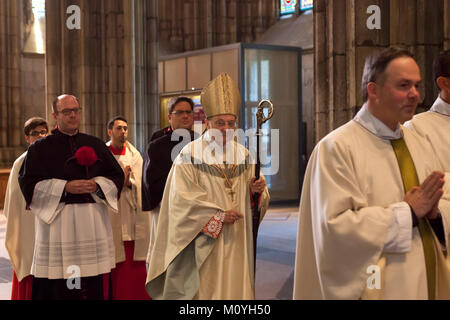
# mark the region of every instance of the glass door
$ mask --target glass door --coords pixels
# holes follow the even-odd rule
[[[298,200],[300,193],[300,177],[303,173],[300,150],[303,150],[300,137],[302,131],[301,122],[301,48],[271,46],[251,44],[244,44],[242,52],[243,95],[242,126],[245,131],[256,128],[256,113],[259,102],[264,99],[271,100],[274,106],[274,116],[262,126],[262,134],[260,144],[260,153],[262,172],[265,176],[270,192],[272,201],[279,202]],[[254,139],[248,139],[247,147],[251,150],[256,150]]]

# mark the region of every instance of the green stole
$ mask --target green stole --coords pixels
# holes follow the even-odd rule
[[[433,232],[429,224],[424,217],[419,220],[418,228],[422,241],[425,259],[426,271],[427,276],[428,298],[430,300],[435,300],[436,274],[436,255],[434,247]],[[405,193],[412,189],[415,186],[419,186],[419,181],[413,161],[409,151],[403,138],[395,140],[390,140],[397,158],[398,163],[401,173]]]

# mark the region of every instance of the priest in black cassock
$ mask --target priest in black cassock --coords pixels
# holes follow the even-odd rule
[[[143,157],[142,186],[142,211],[151,211],[150,218],[151,231],[150,236],[149,255],[156,235],[156,227],[158,219],[159,207],[162,198],[167,177],[172,166],[172,162],[184,146],[196,138],[192,127],[194,123],[194,102],[188,97],[182,96],[178,96],[170,99],[168,103],[168,119],[170,124],[169,129],[165,128],[155,133],[152,138]]]
[[[55,299],[59,300],[72,299],[108,299],[109,272],[115,265],[115,252],[107,206],[117,211],[117,198],[121,191],[124,180],[124,172],[102,140],[79,132],[80,117],[81,109],[77,98],[70,95],[61,95],[53,102],[53,113],[57,126],[49,136],[30,146],[19,175],[19,182],[28,207],[35,216],[36,228],[35,249],[31,271],[34,276],[33,289],[33,299]]]

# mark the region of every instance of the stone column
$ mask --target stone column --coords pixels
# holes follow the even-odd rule
[[[265,7],[263,1],[265,0],[258,0],[253,4],[254,12],[256,12],[256,15],[253,20],[254,20],[254,33],[255,39],[259,39],[262,35],[264,33],[265,27],[264,29],[264,24],[266,17],[266,12],[262,9]]]
[[[200,29],[200,8],[201,10],[200,4],[200,0],[193,0],[193,7],[192,24],[194,48],[196,50],[198,50],[201,46]]]
[[[213,45],[214,38],[213,25],[213,18],[214,20],[213,13],[213,4],[212,0],[204,0],[205,10],[205,21],[204,25],[202,29],[206,39],[205,43],[205,47],[212,47]]]
[[[217,15],[215,21],[217,33],[217,45],[225,45],[227,42],[227,35],[228,31],[227,24],[227,5],[226,0],[219,0],[217,7],[216,5],[217,11]]]
[[[449,50],[450,48],[450,0],[444,0],[444,5],[443,14],[444,20],[443,29],[444,27],[443,34],[444,38],[443,49],[445,50]]]
[[[241,27],[239,41],[242,42],[251,42],[253,38],[252,31],[252,3],[246,0],[242,0],[240,4],[240,11],[241,9],[240,20],[241,20],[240,27]]]
[[[141,135],[145,132],[146,138],[143,142],[143,146],[147,144],[152,133],[155,131],[159,130],[160,120],[159,98],[158,89],[158,34],[157,30],[158,22],[157,18],[158,8],[158,0],[152,0],[147,3],[147,20],[146,27],[147,31],[146,35],[147,53],[146,67],[147,71],[146,76],[147,81],[146,92],[147,101],[145,106],[142,106],[142,119],[145,119],[146,127],[142,126]]]
[[[51,114],[51,103],[56,96],[62,93],[69,93],[77,96],[83,109],[82,118],[82,130],[106,141],[108,139],[106,126],[108,119],[121,114],[126,117],[130,126],[129,138],[140,150],[145,145],[148,131],[144,120],[152,121],[142,114],[147,107],[147,74],[148,70],[147,49],[147,31],[156,30],[155,25],[149,30],[147,24],[151,19],[147,20],[147,5],[152,8],[153,1],[137,0],[47,0],[47,99],[48,113]],[[69,5],[78,5],[81,10],[81,29],[68,30],[65,22],[69,16],[66,12]],[[158,59],[152,54],[151,59]],[[156,17],[155,11],[152,17]]]
[[[168,8],[169,2],[170,1],[164,0],[158,0],[158,5],[157,3],[158,11],[158,32],[161,39],[165,40],[169,39],[169,31],[170,21],[169,16],[170,18],[169,12],[170,12]]]
[[[328,98],[328,76],[327,53],[326,36],[324,35],[327,30],[326,21],[327,23],[326,0],[317,0],[314,4],[314,53],[315,57],[314,70],[314,94],[315,116],[314,133],[316,142],[327,133],[329,129],[328,120],[328,113],[327,111],[329,107]]]
[[[0,3],[0,167],[7,167],[11,166],[13,162],[25,149],[24,145],[25,143],[22,132],[23,125],[21,116],[22,112],[20,96],[20,66],[21,44],[20,11],[22,8],[22,1],[12,0],[2,0]]]
[[[426,110],[432,105],[438,94],[437,88],[434,84],[433,73],[433,61],[442,49],[444,36],[443,32],[444,30],[443,1],[435,1],[432,7],[427,0],[417,0],[417,21],[416,26],[417,30],[416,41],[414,51],[417,62],[418,61],[421,71],[422,80],[425,85],[421,93],[423,100],[420,111]]]
[[[237,0],[230,0],[227,3],[228,20],[230,22],[227,24],[229,37],[229,43],[235,43],[237,42],[237,38],[238,26],[237,27],[238,19],[238,14],[237,10],[238,8],[237,4]]]
[[[170,1],[172,6],[171,9],[171,13],[170,18],[171,16],[170,42],[173,47],[178,51],[183,51],[183,30],[182,32],[183,24],[183,0],[164,0],[166,1]]]
[[[160,6],[159,13],[159,32],[161,47],[171,53],[187,51],[239,42],[251,42],[255,40],[279,19],[278,0],[187,0],[183,1],[175,0],[158,0]]]
[[[193,8],[193,4],[189,1],[185,1],[183,4],[183,45],[185,49],[185,50],[189,51],[194,50],[195,46],[194,45],[194,37],[193,26],[194,22],[193,15],[194,13]]]
[[[424,0],[411,1],[407,0],[348,0],[344,1],[316,0],[314,6],[315,82],[314,88],[315,110],[315,141],[318,141],[329,132],[351,119],[363,104],[361,92],[361,80],[365,58],[374,50],[394,45],[408,48],[415,56],[421,70],[423,80],[425,87],[421,92],[423,99],[420,110],[425,110],[431,105],[436,96],[436,90],[433,83],[431,65],[434,58],[441,48],[446,46],[445,37],[448,32],[448,4],[449,0],[437,0],[432,2]],[[374,13],[367,13],[367,8],[372,5],[376,5],[380,10],[381,29],[368,29],[366,20]]]

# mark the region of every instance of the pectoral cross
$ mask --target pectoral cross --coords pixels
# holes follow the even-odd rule
[[[234,195],[237,193],[235,192],[234,192],[230,187],[228,191],[228,192],[230,195],[233,202],[234,202]]]

